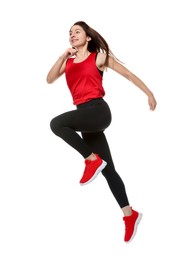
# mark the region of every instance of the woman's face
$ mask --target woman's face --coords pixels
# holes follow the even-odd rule
[[[86,33],[81,26],[77,25],[73,25],[75,26],[72,26],[69,32],[69,41],[72,47],[76,47],[85,46],[88,42],[90,39],[90,37],[86,35]]]

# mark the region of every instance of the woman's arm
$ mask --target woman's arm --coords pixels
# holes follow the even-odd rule
[[[67,59],[71,57],[76,54],[77,50],[73,49],[74,48],[70,48],[66,50],[63,55],[61,55],[52,67],[48,73],[47,78],[47,83],[51,84],[52,83],[60,77],[65,71],[66,63]]]
[[[148,103],[151,110],[154,110],[156,107],[157,103],[153,94],[150,89],[146,86],[144,82],[141,80],[134,74],[130,71],[128,69],[113,58],[111,57],[109,57],[108,66],[110,68],[130,81],[145,93],[148,97]],[[102,53],[99,53],[96,63],[99,69],[104,70],[104,69],[103,65],[106,57],[106,55]]]
[[[145,93],[148,97],[148,103],[151,110],[155,110],[157,103],[153,94],[149,88],[145,85],[145,83],[134,74],[130,71],[124,66],[112,58],[110,56],[108,67],[115,71],[116,72],[123,76],[130,81]]]

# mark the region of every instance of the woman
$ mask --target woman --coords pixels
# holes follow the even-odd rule
[[[103,72],[108,68],[113,70],[129,80],[146,94],[148,98],[148,103],[151,110],[155,109],[157,104],[154,95],[142,81],[125,67],[121,63],[113,54],[104,38],[96,31],[84,22],[80,20],[72,26],[69,32],[69,39],[71,46],[57,60],[50,70],[47,76],[47,82],[52,83],[65,73],[66,81],[73,99],[73,103],[77,109],[62,114],[54,118],[51,122],[51,128],[54,134],[60,137],[83,156],[85,160],[85,169],[80,182],[81,185],[90,183],[101,172],[106,179],[111,190],[124,215],[123,218],[125,226],[125,231],[124,242],[130,242],[136,233],[137,226],[141,220],[142,214],[136,211],[130,206],[123,181],[115,169],[109,147],[105,136],[104,131],[111,123],[111,113],[108,105],[103,98],[105,93],[102,83]],[[77,133],[81,131],[81,136]]]

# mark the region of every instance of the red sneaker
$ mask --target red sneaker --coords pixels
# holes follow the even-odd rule
[[[100,172],[104,169],[107,164],[104,160],[103,160],[96,154],[97,159],[92,161],[90,160],[85,160],[85,162],[86,166],[82,177],[80,181],[80,184],[83,185],[87,184],[94,180]]]
[[[138,224],[140,223],[142,216],[142,214],[137,212],[132,209],[132,215],[123,217],[123,218],[125,225],[125,232],[124,241],[128,243],[129,242],[133,239],[136,233]]]

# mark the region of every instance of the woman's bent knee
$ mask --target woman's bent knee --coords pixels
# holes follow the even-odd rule
[[[50,127],[53,133],[55,133],[55,134],[59,131],[60,127],[59,126],[57,117],[55,118],[53,118],[50,123]]]

